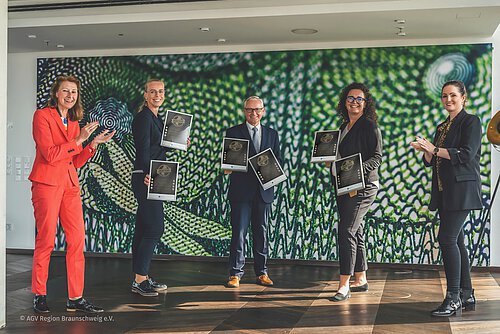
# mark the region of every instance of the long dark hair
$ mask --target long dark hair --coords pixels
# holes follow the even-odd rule
[[[366,100],[364,110],[363,108],[363,113],[367,118],[377,122],[378,117],[377,116],[375,106],[376,108],[375,102],[368,88],[364,84],[360,83],[354,82],[345,87],[342,91],[340,95],[338,104],[336,109],[338,114],[340,115],[344,122],[349,122],[349,118],[348,113],[346,106],[346,101],[349,91],[355,89],[361,90],[364,94]]]
[[[63,82],[71,82],[76,84],[78,93],[75,105],[70,109],[68,111],[68,118],[73,121],[78,121],[83,119],[83,106],[81,100],[81,85],[79,80],[74,76],[58,76],[55,81],[52,85],[50,91],[50,98],[47,106],[57,108],[58,106],[58,100],[56,94],[59,90],[60,87]]]

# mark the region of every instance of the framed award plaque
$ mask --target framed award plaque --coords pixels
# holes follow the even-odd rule
[[[179,163],[175,162],[156,160],[151,160],[149,173],[150,177],[150,183],[148,188],[147,199],[153,200],[170,201],[176,201],[178,177]]]
[[[244,139],[232,138],[227,137],[223,139],[223,144],[221,158],[221,168],[225,170],[238,171],[242,172],[246,172],[248,168],[249,140]]]
[[[358,153],[353,155],[336,160],[333,167],[335,170],[335,177],[337,189],[337,194],[342,195],[354,191],[360,190],[365,188],[364,177],[361,154]]]
[[[187,142],[189,137],[191,126],[192,119],[192,115],[184,113],[171,110],[167,110],[162,136],[161,145],[166,147],[183,150],[187,150]]]
[[[269,148],[253,156],[248,160],[257,177],[260,183],[264,190],[266,190],[286,180],[286,176],[284,172],[272,150]]]
[[[335,161],[340,138],[340,130],[330,130],[328,131],[316,131],[315,133],[313,149],[311,158],[311,162],[328,162]]]

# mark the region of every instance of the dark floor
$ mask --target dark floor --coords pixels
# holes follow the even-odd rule
[[[130,292],[131,276],[129,259],[87,257],[85,297],[105,308],[105,312],[97,316],[70,313],[65,311],[66,291],[65,259],[59,256],[52,257],[48,286],[48,302],[52,312],[47,316],[39,316],[32,311],[32,295],[30,291],[31,269],[31,256],[7,254],[7,326],[1,333],[258,333],[495,333],[500,333],[500,273],[473,272],[473,282],[478,300],[477,312],[464,312],[463,317],[433,318],[428,312],[443,300],[444,272],[432,270],[370,269],[368,275],[370,286],[369,293],[352,293],[352,298],[345,302],[335,303],[328,299],[334,295],[338,282],[338,268],[334,266],[295,265],[286,263],[270,265],[270,276],[275,282],[274,288],[256,286],[250,265],[239,289],[228,289],[223,286],[226,278],[227,263],[221,262],[209,262],[178,260],[155,260],[152,266],[152,277],[169,285],[168,292],[156,297],[142,297]]]

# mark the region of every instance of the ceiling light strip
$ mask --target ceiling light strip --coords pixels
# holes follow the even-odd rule
[[[221,1],[219,0],[98,0],[94,1],[82,1],[76,2],[54,3],[47,3],[32,5],[8,5],[8,12],[23,12],[49,10],[74,9],[91,8],[122,6],[143,5],[161,4],[180,3],[215,1]]]

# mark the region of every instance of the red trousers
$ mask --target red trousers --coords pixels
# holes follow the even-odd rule
[[[54,186],[36,182],[32,182],[32,199],[37,232],[33,259],[32,278],[32,293],[46,295],[46,285],[51,254],[54,248],[58,219],[65,233],[67,245],[66,263],[67,271],[68,293],[69,299],[83,296],[85,259],[83,254],[85,242],[85,231],[82,206],[79,187],[72,184],[68,175],[68,181],[66,186]]]

